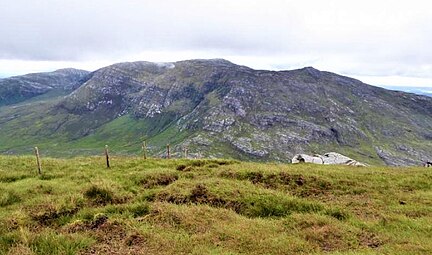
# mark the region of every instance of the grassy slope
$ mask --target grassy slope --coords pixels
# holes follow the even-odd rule
[[[97,155],[101,153],[106,143],[118,154],[125,154],[132,155],[141,153],[141,142],[146,139],[149,146],[149,154],[155,155],[164,150],[167,143],[179,143],[190,134],[188,131],[180,131],[164,116],[154,119],[151,123],[147,120],[139,120],[127,115],[118,118],[99,127],[91,134],[87,136],[72,140],[67,138],[64,134],[56,133],[51,136],[45,136],[43,132],[45,127],[38,125],[38,122],[30,118],[25,123],[18,123],[14,120],[10,121],[3,126],[7,130],[6,135],[0,136],[0,151],[7,152],[9,151],[15,154],[27,154],[32,153],[32,147],[37,146],[44,150],[46,154],[56,157],[70,157],[76,155]],[[51,118],[60,118],[59,122],[63,122],[64,116],[55,116]],[[15,127],[27,126],[27,129],[17,128]]]
[[[90,253],[113,254],[297,254],[305,253],[354,254],[432,254],[432,172],[426,168],[398,168],[378,167],[356,168],[341,166],[293,165],[246,163],[223,160],[170,160],[113,157],[111,170],[104,167],[104,159],[100,157],[85,157],[69,159],[43,159],[43,176],[37,176],[35,169],[35,159],[31,157],[0,156],[0,254],[86,254]]]

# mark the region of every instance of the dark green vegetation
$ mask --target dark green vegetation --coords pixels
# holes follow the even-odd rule
[[[367,85],[357,80],[327,72],[323,72],[310,67],[297,70],[279,72],[256,70],[236,65],[224,60],[192,60],[163,64],[140,62],[115,64],[86,75],[82,84],[74,85],[71,93],[64,97],[48,93],[19,104],[0,107],[0,154],[17,154],[30,153],[33,146],[39,146],[46,155],[56,156],[95,155],[100,153],[104,145],[108,143],[116,154],[138,154],[143,139],[148,141],[150,155],[163,156],[166,143],[171,143],[174,157],[179,157],[183,146],[188,146],[191,157],[230,157],[243,160],[288,162],[296,153],[321,153],[336,151],[359,161],[372,164],[405,165],[418,165],[432,157],[432,98],[413,94],[391,91]],[[0,85],[0,105],[8,103],[1,91],[5,86]],[[13,92],[22,99],[26,96]]]
[[[228,254],[432,254],[432,172],[426,168],[406,168],[374,167],[356,168],[345,166],[293,165],[248,163],[226,160],[168,160],[113,157],[111,169],[105,169],[103,157],[84,157],[69,159],[43,159],[43,175],[37,176],[34,157],[0,156],[0,254]]]

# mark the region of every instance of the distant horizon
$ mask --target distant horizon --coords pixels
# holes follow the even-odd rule
[[[146,61],[156,63],[186,61],[184,60],[205,59],[224,59],[237,65],[241,65],[260,70],[279,71],[300,69],[306,67],[311,66],[306,64],[302,66],[290,66],[289,68],[275,67],[272,68],[272,65],[267,63],[261,64],[258,62],[250,64],[246,63],[241,63],[222,57],[212,57],[210,58],[192,58],[164,61],[159,61],[142,59],[140,60],[136,59],[128,60],[110,61],[88,62],[70,62],[64,61],[53,63],[43,61],[45,62],[24,67],[23,65],[21,70],[16,69],[8,73],[2,73],[3,70],[0,70],[0,79],[23,75],[32,73],[51,72],[61,69],[69,68],[80,69],[92,72],[110,65],[123,62],[129,62]],[[419,88],[430,89],[432,92],[432,79],[428,79],[416,77],[390,76],[383,76],[361,75],[342,73],[334,70],[330,70],[313,66],[312,67],[322,71],[326,71],[357,79],[367,84],[384,88],[413,88],[411,89]],[[19,63],[17,67],[21,66]]]
[[[35,72],[49,71],[66,67],[93,70],[118,62],[145,60],[155,62],[169,62],[186,59],[224,58],[234,63],[264,70],[290,70],[309,66],[358,79],[374,86],[432,87],[432,52],[430,48],[432,37],[431,9],[428,1],[422,0],[400,1],[376,1],[370,0],[358,1],[330,0],[326,1],[312,0],[297,1],[293,0],[269,0],[265,1],[251,0],[189,0],[183,1],[165,0],[153,1],[85,0],[66,1],[46,0],[34,1],[20,0],[8,1],[0,1],[0,35],[0,75],[4,77]]]

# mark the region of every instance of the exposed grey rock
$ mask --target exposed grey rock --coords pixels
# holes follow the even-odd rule
[[[245,137],[240,137],[232,141],[232,145],[239,150],[250,155],[258,157],[262,157],[266,156],[269,152],[268,151],[264,149],[260,149],[254,148],[254,146],[252,144],[252,139]]]
[[[395,152],[394,153],[379,147],[375,147],[376,151],[378,155],[387,165],[394,166],[408,166],[406,165],[412,166],[421,165],[421,160],[417,160],[403,155],[398,154],[397,156]]]
[[[366,165],[336,152],[330,152],[323,155],[316,154],[311,156],[310,155],[302,154],[298,154],[293,157],[292,162],[293,163],[307,163],[336,165],[340,165],[361,166],[366,166]]]
[[[311,156],[306,154],[296,154],[291,161],[293,164],[302,163],[309,163],[320,164],[324,164],[324,162],[322,156],[316,154]]]
[[[210,146],[212,143],[212,141],[207,138],[206,138],[201,135],[199,135],[191,139],[190,143],[188,144],[192,144],[202,146]]]

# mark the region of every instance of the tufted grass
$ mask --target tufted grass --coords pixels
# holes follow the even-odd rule
[[[103,157],[80,157],[68,159],[43,158],[43,174],[39,177],[33,157],[0,156],[0,254],[248,254],[432,254],[432,172],[429,168],[355,167],[340,166],[271,164],[250,163],[227,160],[144,159],[128,157],[112,157],[110,169],[105,168]]]

